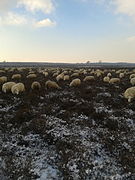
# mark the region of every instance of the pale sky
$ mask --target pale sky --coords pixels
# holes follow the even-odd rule
[[[61,62],[85,62],[89,60],[92,62],[96,62],[100,60],[104,62],[135,62],[135,0],[0,0],[0,60],[13,61]]]

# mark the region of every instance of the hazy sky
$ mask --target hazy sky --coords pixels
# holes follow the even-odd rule
[[[135,62],[135,0],[0,0],[0,60],[13,61],[38,61],[61,62],[85,62],[89,60],[93,62],[100,60],[105,61],[116,62],[120,61],[127,62]]]

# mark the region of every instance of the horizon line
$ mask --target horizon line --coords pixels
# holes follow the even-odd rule
[[[111,61],[113,62],[98,60],[100,61],[92,62],[88,60],[89,61],[83,62],[57,62],[43,61],[0,61],[0,63],[47,63],[58,64],[56,63],[61,64],[89,64],[98,63],[99,64],[108,63],[112,64],[111,63],[115,64],[120,63],[135,64],[135,62],[131,62],[123,61],[125,62],[121,61],[115,62]]]

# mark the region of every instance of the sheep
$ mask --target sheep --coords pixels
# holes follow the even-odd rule
[[[21,79],[21,74],[14,74],[13,76],[12,74],[12,79]]]
[[[87,71],[85,70],[82,72],[85,76],[87,73]]]
[[[103,74],[101,72],[97,72],[96,75],[98,77],[99,77]]]
[[[107,77],[111,77],[112,75],[113,74],[109,73],[108,72]]]
[[[120,73],[119,76],[119,78],[124,78],[125,74],[124,73]]]
[[[0,84],[2,84],[6,82],[7,82],[7,77],[6,76],[2,76],[1,78],[0,76]]]
[[[91,70],[90,74],[95,74],[94,68],[93,70]]]
[[[46,88],[48,88],[61,89],[61,88],[56,82],[49,80],[48,81],[47,80],[45,84]]]
[[[63,79],[65,81],[70,79],[69,75],[65,75]]]
[[[66,71],[65,69],[63,72],[64,75],[67,75],[68,73],[67,69]]]
[[[75,73],[79,73],[81,71],[79,69],[75,69],[74,72]]]
[[[120,69],[116,71],[116,74],[119,74],[123,71]]]
[[[76,87],[81,85],[81,80],[78,78],[77,78],[73,80],[72,81],[69,86],[72,87]]]
[[[34,89],[32,90],[37,89],[41,89],[41,86],[39,82],[35,81],[31,84],[31,89]]]
[[[71,77],[79,77],[79,73],[77,72],[76,72],[72,74]]]
[[[130,82],[134,87],[135,84],[135,77],[131,79]]]
[[[102,72],[107,73],[108,71],[108,69],[106,69]]]
[[[14,72],[15,68],[10,68],[9,72]]]
[[[69,74],[71,75],[72,71],[73,70],[69,70]]]
[[[13,85],[11,89],[12,94],[17,94],[18,95],[20,93],[25,91],[25,87],[23,83],[18,83],[14,85]]]
[[[109,82],[110,84],[119,83],[120,81],[120,79],[118,78],[111,78]]]
[[[95,71],[96,76],[99,77],[104,73],[104,72],[98,69]]]
[[[104,72],[102,70],[98,69],[94,72],[97,73],[99,72],[103,74]]]
[[[3,69],[6,71],[7,71],[10,69],[8,68]]]
[[[27,77],[28,79],[35,78],[38,76],[35,74],[31,74],[27,75]]]
[[[0,70],[0,73],[5,73],[5,71],[4,70]]]
[[[107,76],[103,78],[103,81],[109,83],[110,79],[111,78]]]
[[[45,76],[46,77],[50,74],[47,72],[43,72],[43,73]]]
[[[89,81],[93,81],[95,79],[94,76],[86,76],[83,80],[84,82]]]
[[[34,74],[36,73],[32,70],[31,70],[27,73],[30,74]]]
[[[26,69],[22,67],[20,67],[16,69],[20,72],[22,72]]]
[[[59,75],[59,72],[54,72],[52,76],[55,77]]]
[[[131,74],[130,76],[130,80],[131,79],[135,77],[135,74]]]
[[[3,84],[2,87],[2,91],[5,93],[11,91],[12,86],[13,86],[17,83],[13,82],[7,82]]]
[[[131,102],[132,99],[135,98],[135,87],[130,87],[132,88],[128,88],[124,93],[124,97],[129,100],[127,101],[130,102]]]
[[[60,74],[56,77],[57,82],[58,81],[63,80],[64,76],[64,74],[62,73]]]

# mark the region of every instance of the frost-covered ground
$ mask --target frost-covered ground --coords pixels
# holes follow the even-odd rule
[[[4,94],[0,91],[0,180],[63,180],[79,180],[135,180],[135,101],[133,101],[129,104],[122,94],[126,88],[131,86],[128,79],[126,77],[119,85],[111,85],[104,83],[98,79],[96,81],[89,84],[83,84],[77,88],[71,88],[64,82],[60,82],[62,89],[60,90],[46,90],[43,88],[39,91],[32,91],[28,88],[25,94],[15,96],[9,93],[10,94]],[[42,83],[43,79],[42,78],[38,80]],[[29,85],[24,80],[25,86]]]

